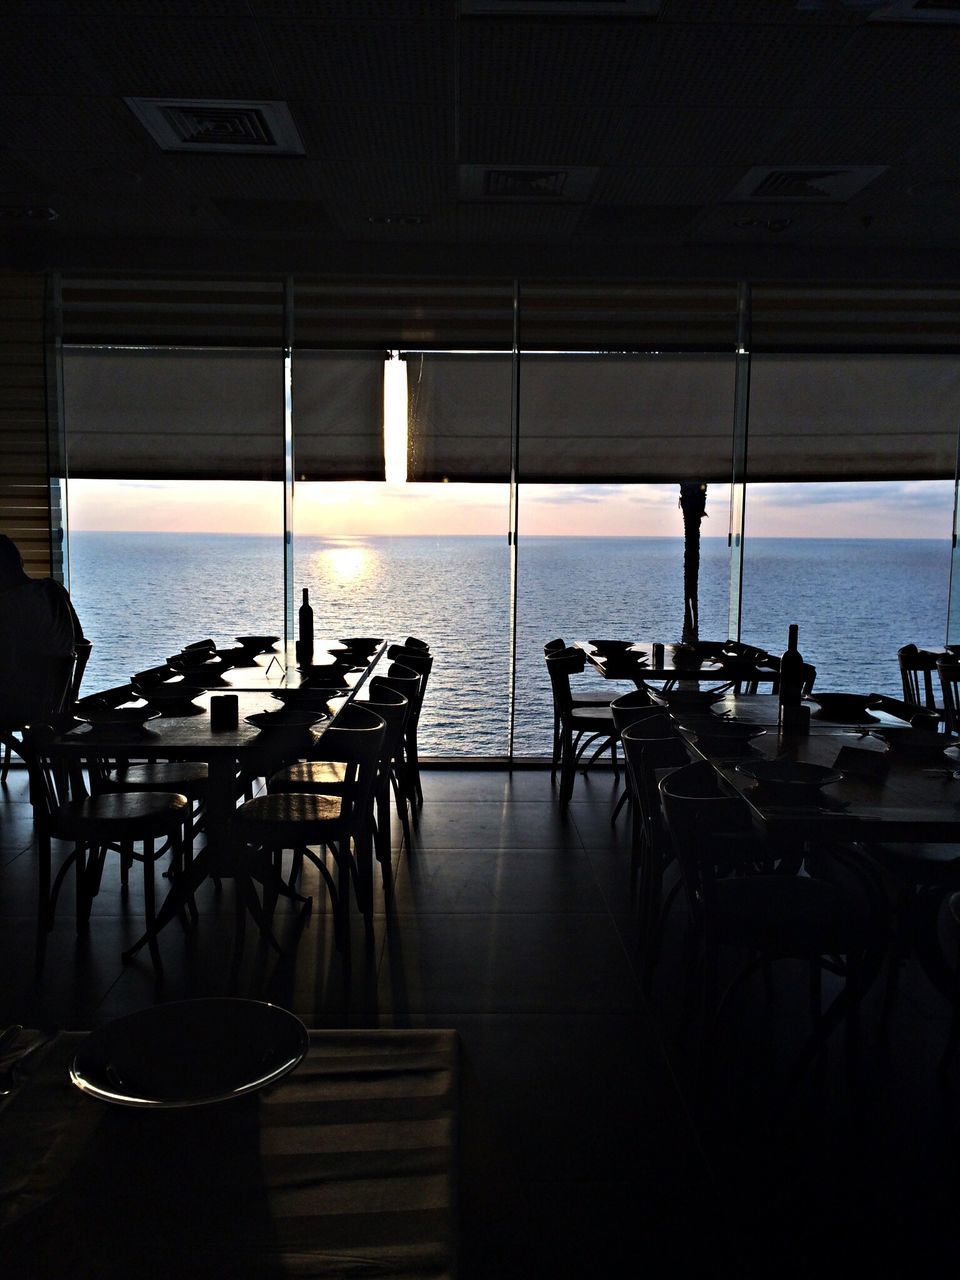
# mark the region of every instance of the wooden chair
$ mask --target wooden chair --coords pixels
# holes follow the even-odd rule
[[[335,794],[316,792],[309,778],[300,779],[295,765],[271,777],[267,795],[256,797],[239,807],[234,820],[238,839],[259,851],[259,865],[255,862],[255,872],[263,883],[263,927],[268,930],[280,891],[298,898],[295,888],[304,859],[316,866],[328,889],[334,909],[335,942],[341,950],[348,951],[349,890],[352,881],[357,901],[369,928],[373,906],[372,847],[374,792],[386,728],[382,717],[357,705],[343,709],[337,723],[328,728],[321,739],[326,759],[345,765],[344,786]],[[321,846],[332,853],[339,875],[334,879],[322,854],[316,854],[310,846]],[[284,878],[282,860],[285,849],[293,852],[291,872]]]
[[[152,961],[158,973],[162,966],[153,926],[156,918],[155,863],[169,852],[173,877],[184,871],[184,833],[191,816],[190,800],[180,793],[91,791],[87,778],[98,778],[102,765],[94,751],[86,757],[58,752],[51,728],[43,726],[26,730],[24,743],[31,772],[31,795],[38,846],[39,887],[38,958],[42,955],[42,935],[53,927],[57,897],[70,867],[74,868],[76,884],[76,924],[78,934],[87,930],[93,898],[99,893],[106,858],[111,852],[119,855],[124,883],[127,869],[137,861],[142,865],[146,924]],[[52,844],[54,840],[72,843],[72,851],[52,878]]]
[[[579,706],[575,704],[570,686],[570,674],[583,671],[586,658],[581,649],[569,648],[545,656],[551,683],[554,703],[560,718],[560,810],[562,814],[566,812],[572,793],[576,770],[590,746],[595,748],[584,768],[588,768],[605,752],[609,750],[615,773],[619,777],[617,762],[617,734],[610,706]]]
[[[692,943],[688,953],[687,986],[698,981],[702,1022],[702,1062],[706,1059],[720,1016],[732,995],[747,977],[776,959],[792,957],[809,962],[813,1029],[794,1070],[794,1079],[822,1048],[830,1032],[845,1019],[851,1037],[860,1000],[879,970],[883,954],[883,937],[872,903],[856,900],[832,882],[804,875],[766,874],[717,876],[717,866],[726,862],[732,832],[750,825],[744,801],[721,791],[714,769],[707,763],[682,767],[661,780],[659,790],[673,850],[679,865],[689,914]],[[720,995],[720,950],[737,948],[747,956],[747,962]],[[844,986],[825,1011],[820,1009],[820,973],[825,969],[844,978]]]
[[[424,699],[434,660],[430,654],[419,649],[395,645],[390,645],[386,655],[391,661],[414,671],[421,677],[419,687],[411,702],[404,732],[404,749],[408,787],[412,805],[423,807],[423,796],[419,763],[418,730]]]
[[[942,694],[942,712],[947,731],[951,733],[960,733],[960,659],[956,655],[937,657],[936,663]]]
[[[921,709],[936,710],[942,717],[943,711],[942,700],[938,704],[934,684],[934,676],[937,671],[938,655],[919,649],[916,645],[911,643],[900,648],[897,655],[903,690],[904,701]]]

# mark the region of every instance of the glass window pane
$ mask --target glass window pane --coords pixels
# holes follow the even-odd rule
[[[800,652],[817,668],[816,688],[902,694],[896,652],[906,643],[938,647],[944,643],[954,487],[950,481],[887,482],[751,484],[747,485],[743,617],[743,639],[777,654],[785,650],[789,623],[799,623]]]

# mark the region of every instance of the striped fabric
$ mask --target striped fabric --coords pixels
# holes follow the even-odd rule
[[[458,1094],[457,1036],[451,1031],[360,1030],[311,1032],[309,1055],[296,1071],[272,1089],[235,1103],[178,1112],[149,1112],[107,1107],[79,1094],[67,1081],[67,1066],[82,1036],[63,1034],[35,1056],[29,1076],[0,1114],[0,1275],[133,1278],[184,1275],[223,1278],[390,1276],[398,1280],[455,1276]]]

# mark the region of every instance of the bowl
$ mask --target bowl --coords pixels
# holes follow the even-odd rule
[[[811,763],[787,760],[759,760],[736,765],[736,771],[754,779],[759,789],[779,796],[785,801],[813,796],[824,786],[841,780],[844,774],[835,768]]]
[[[841,692],[815,692],[808,695],[808,700],[817,704],[819,710],[812,713],[815,718],[839,722],[854,723],[864,723],[875,722],[877,718],[869,713],[868,706],[871,695]]]
[[[752,740],[766,734],[766,729],[755,725],[720,719],[714,716],[687,717],[680,726],[685,731],[693,734],[696,742],[708,755],[734,755],[743,754],[750,750]]]
[[[320,721],[329,718],[327,711],[301,708],[282,707],[276,711],[255,713],[244,717],[245,721],[262,731],[269,730],[308,729]]]
[[[588,642],[594,649],[600,652],[624,652],[632,648],[635,642],[631,640],[605,640],[595,639]]]
[[[725,696],[724,690],[710,689],[675,689],[662,692],[655,692],[651,690],[652,696],[658,701],[663,700],[670,709],[693,709],[706,712],[712,704],[720,700]]]
[[[918,757],[930,757],[938,754],[945,749],[945,735],[928,730],[909,728],[905,726],[872,730],[873,736],[885,742],[889,751],[899,755]]]
[[[115,731],[142,730],[147,722],[158,717],[161,712],[153,706],[112,706],[106,703],[99,705],[95,703],[89,703],[75,711],[75,719],[90,724],[93,729]]]
[[[194,683],[182,681],[154,682],[142,682],[135,678],[131,684],[138,696],[151,707],[166,715],[187,714],[196,714],[203,710],[192,701],[203,690]]]
[[[244,635],[235,637],[242,648],[252,655],[268,652],[273,649],[274,645],[279,641],[280,637],[275,635]]]
[[[347,638],[339,638],[338,643],[354,653],[359,653],[369,656],[383,643],[383,638],[361,637],[349,637]]]
[[[217,997],[157,1004],[107,1023],[87,1036],[78,1047],[70,1068],[70,1081],[83,1092],[109,1104],[158,1110],[194,1107],[229,1101],[271,1085],[295,1068],[305,1056],[309,1043],[305,1027],[294,1015],[275,1005],[248,1000]]]

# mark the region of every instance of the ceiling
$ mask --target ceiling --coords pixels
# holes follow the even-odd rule
[[[525,4],[511,0],[202,0],[6,0],[0,22],[2,124],[0,128],[0,230],[3,265],[18,268],[493,274],[541,276],[960,279],[960,0],[878,4],[855,0],[580,0]],[[162,151],[127,102],[128,97],[286,103],[302,144],[302,154],[191,153]]]

